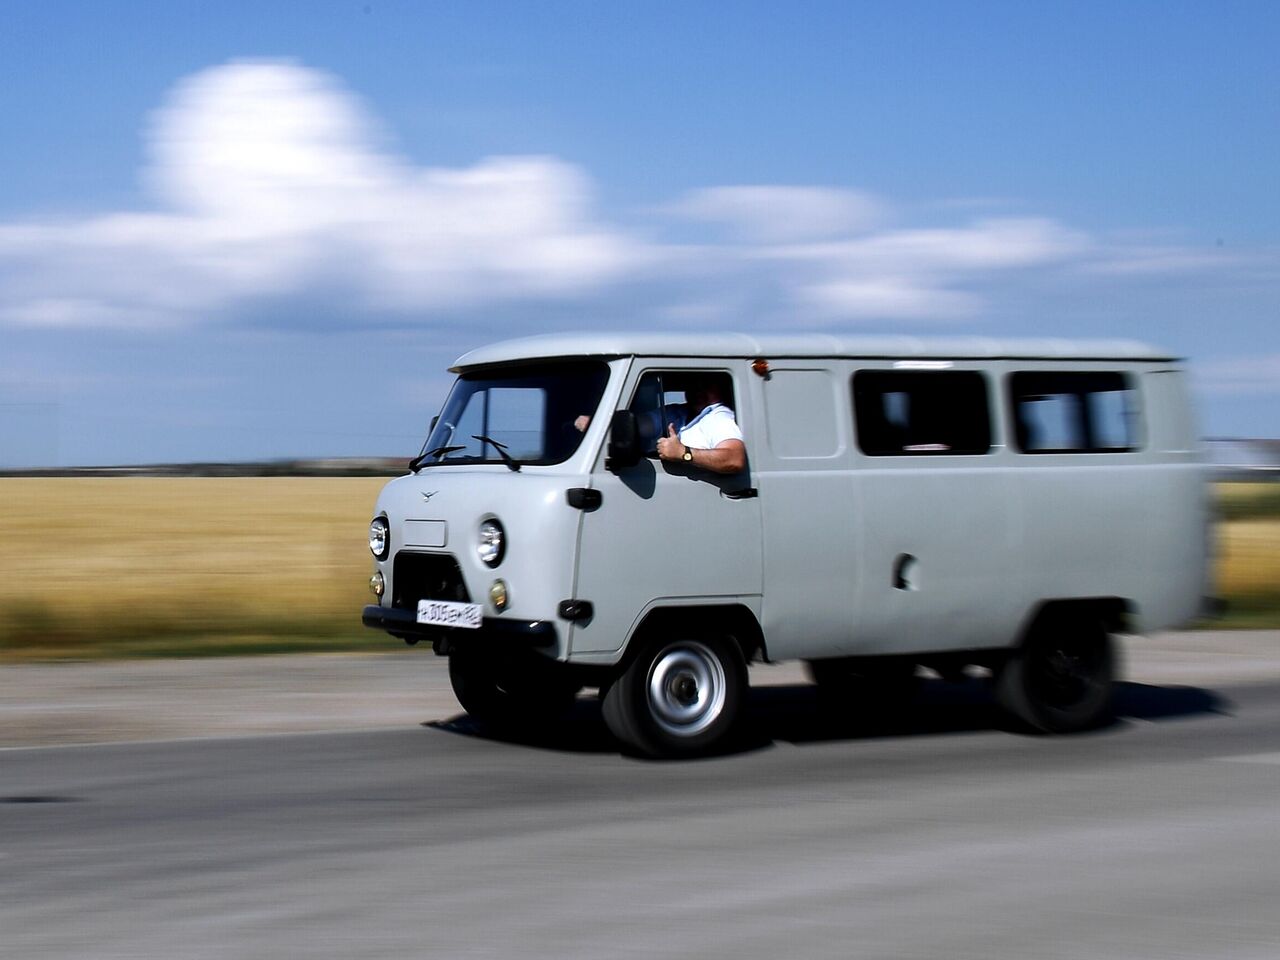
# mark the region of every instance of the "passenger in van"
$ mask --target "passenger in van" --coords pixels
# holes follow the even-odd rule
[[[746,464],[746,447],[733,410],[724,403],[720,385],[714,378],[696,378],[689,381],[685,389],[689,417],[677,433],[674,421],[667,424],[667,435],[657,440],[657,453],[663,461],[688,462],[717,473],[732,474],[742,471]]]

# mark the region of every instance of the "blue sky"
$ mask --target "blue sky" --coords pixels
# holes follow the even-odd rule
[[[449,360],[488,340],[543,331],[622,327],[1128,337],[1153,341],[1191,359],[1205,434],[1280,437],[1280,7],[1273,3],[612,3],[170,2],[7,4],[0,22],[0,466],[412,453],[446,388]]]

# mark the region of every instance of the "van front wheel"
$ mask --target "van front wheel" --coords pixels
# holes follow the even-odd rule
[[[650,756],[684,756],[703,753],[723,741],[735,724],[747,686],[746,665],[737,643],[730,638],[710,637],[695,639],[655,638],[644,645],[636,657],[604,694],[602,714],[611,733],[623,744]]]
[[[580,687],[557,669],[558,665],[541,663],[531,658],[526,662],[497,658],[459,649],[449,655],[449,676],[454,693],[462,707],[481,726],[500,733],[530,728],[557,720],[569,710]]]
[[[1116,657],[1113,641],[1102,622],[1087,616],[1064,616],[1038,625],[998,671],[995,684],[996,698],[1006,710],[1036,730],[1049,733],[1069,733],[1098,727],[1109,719]]]

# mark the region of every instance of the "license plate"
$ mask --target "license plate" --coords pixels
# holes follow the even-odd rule
[[[416,621],[420,624],[472,629],[476,629],[482,626],[482,605],[471,603],[419,600]]]

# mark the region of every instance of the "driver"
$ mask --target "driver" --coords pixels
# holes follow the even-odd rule
[[[715,377],[699,377],[690,380],[685,392],[690,418],[677,433],[674,422],[667,423],[667,435],[658,439],[657,450],[660,460],[691,463],[717,473],[730,474],[742,471],[746,464],[746,447],[733,410],[724,403],[720,384]]]

